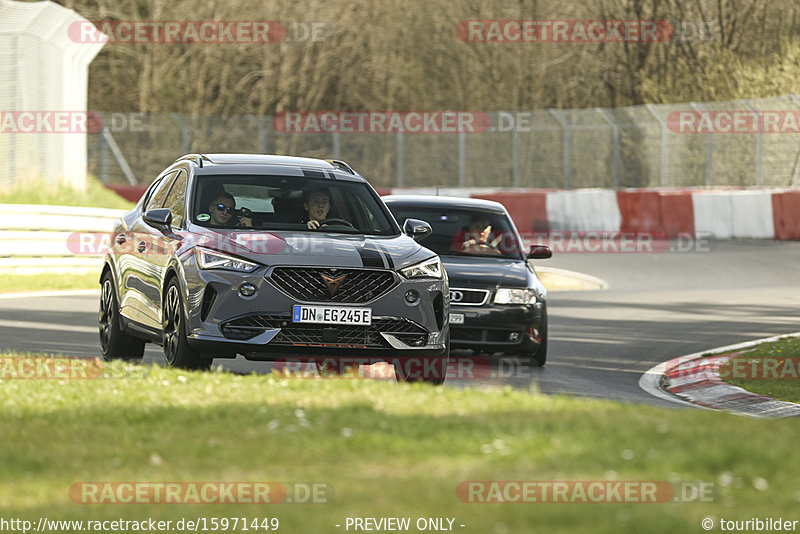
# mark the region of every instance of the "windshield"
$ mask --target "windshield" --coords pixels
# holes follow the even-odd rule
[[[424,246],[441,255],[462,255],[521,259],[522,255],[522,248],[519,237],[505,214],[475,209],[459,209],[411,206],[405,206],[394,203],[388,203],[388,207],[400,224],[407,218],[419,219],[428,222],[434,232],[424,240]]]
[[[285,230],[376,235],[396,235],[398,231],[384,211],[380,202],[365,183],[296,177],[253,175],[205,175],[197,177],[193,200],[192,221],[198,225],[215,228],[234,229]]]

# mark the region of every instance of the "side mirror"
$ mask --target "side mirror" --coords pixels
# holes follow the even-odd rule
[[[407,235],[411,237],[416,241],[420,241],[432,233],[432,227],[426,222],[421,220],[409,218],[404,221],[403,228],[403,232]]]
[[[552,257],[552,251],[549,246],[543,245],[532,245],[528,254],[527,255],[527,259],[547,259]]]
[[[171,227],[173,217],[170,209],[166,208],[160,208],[156,209],[151,209],[146,211],[143,215],[143,219],[145,223],[158,229],[164,231]]]

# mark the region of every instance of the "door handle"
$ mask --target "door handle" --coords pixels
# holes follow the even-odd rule
[[[126,242],[126,238],[125,234],[119,234],[116,238],[116,243],[120,245],[124,244]]]
[[[145,241],[140,241],[137,247],[137,250],[141,253],[145,252],[146,248],[147,248],[146,245]]]

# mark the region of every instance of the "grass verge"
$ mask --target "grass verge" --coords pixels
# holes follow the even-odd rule
[[[35,204],[69,206],[105,208],[116,209],[131,209],[133,204],[124,199],[114,192],[104,187],[101,182],[93,177],[89,177],[87,189],[84,193],[69,186],[48,184],[41,182],[29,182],[23,183],[7,191],[0,192],[0,204]]]
[[[781,400],[800,403],[800,338],[787,337],[774,342],[763,343],[748,351],[735,356],[719,369],[720,375],[726,382],[758,394]]]
[[[32,291],[42,291],[88,289],[99,289],[99,270],[98,272],[80,273],[15,274],[17,273],[3,274],[0,278],[0,293],[8,293]]]
[[[0,499],[6,517],[111,520],[116,519],[279,518],[281,532],[342,533],[348,517],[410,517],[413,525],[417,518],[453,518],[455,532],[514,533],[542,531],[586,533],[699,532],[703,518],[735,520],[774,516],[798,506],[800,470],[792,460],[800,434],[800,420],[762,421],[697,410],[680,410],[542,395],[508,389],[481,391],[411,385],[375,380],[301,380],[282,377],[193,372],[114,364],[105,378],[90,380],[0,380]],[[328,484],[330,501],[324,504],[75,504],[68,493],[73,484],[90,481],[127,482],[273,481]],[[707,483],[713,491],[702,500],[656,504],[520,503],[485,504],[462,502],[455,491],[462,481],[669,481],[681,489]]]

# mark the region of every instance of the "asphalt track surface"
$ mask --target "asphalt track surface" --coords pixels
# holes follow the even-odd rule
[[[669,406],[675,405],[651,396],[637,386],[640,375],[654,365],[674,357],[739,342],[800,330],[800,276],[800,243],[765,241],[739,241],[731,242],[705,242],[687,252],[635,253],[560,253],[540,264],[586,273],[606,280],[607,290],[551,292],[549,296],[550,344],[547,366],[527,367],[514,358],[487,358],[488,366],[474,368],[481,379],[466,379],[448,375],[447,387],[493,387],[510,385],[515,388]],[[0,348],[22,352],[40,352],[79,356],[99,356],[97,316],[98,295],[73,295],[0,298]],[[214,360],[234,373],[270,372],[271,363],[250,362],[241,357],[235,360]],[[143,364],[163,363],[160,346],[148,345]],[[468,356],[469,352],[456,352],[455,356]]]

